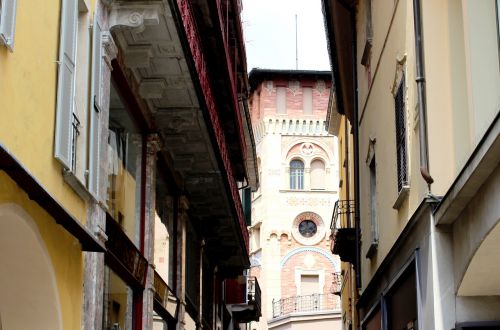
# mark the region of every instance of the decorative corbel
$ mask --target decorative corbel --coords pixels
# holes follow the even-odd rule
[[[102,40],[104,51],[104,59],[109,69],[112,70],[112,68],[111,61],[117,57],[118,49],[110,32],[108,31],[104,31],[106,32],[102,32]]]
[[[163,6],[161,2],[154,2],[129,4],[112,2],[110,5],[109,28],[111,30],[115,28],[122,27],[130,29],[135,33],[139,33],[145,30],[146,26],[151,25],[158,25],[160,22],[160,14],[162,13]]]

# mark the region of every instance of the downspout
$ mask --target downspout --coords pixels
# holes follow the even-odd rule
[[[356,252],[355,265],[356,271],[356,285],[358,289],[361,288],[361,242],[360,219],[360,212],[359,163],[359,132],[358,125],[359,127],[358,108],[358,94],[357,71],[357,58],[356,33],[355,12],[355,8],[351,8],[350,12],[351,20],[352,42],[352,48],[354,60],[353,65],[354,100],[353,119],[353,144],[354,152],[353,150],[354,162],[354,189],[355,211],[354,215],[355,219],[355,230]]]
[[[346,198],[349,202],[351,200],[350,187],[350,173],[349,168],[350,164],[349,155],[349,145],[350,141],[349,136],[348,121],[346,120],[344,121],[345,149],[345,161],[346,167],[345,165],[346,187]],[[347,214],[347,218],[348,222],[347,224],[349,227],[353,225],[352,223],[351,214],[349,211]]]
[[[429,172],[428,147],[427,119],[426,116],[426,99],[425,76],[425,71],[423,51],[422,21],[421,14],[421,5],[420,0],[413,0],[414,20],[415,45],[416,61],[416,72],[417,94],[419,125],[419,142],[420,164],[420,170],[421,174],[428,186],[428,192],[431,193],[431,185],[434,181]]]

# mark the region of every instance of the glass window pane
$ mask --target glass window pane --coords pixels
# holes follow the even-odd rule
[[[142,150],[143,139],[142,135],[135,126],[132,118],[121,100],[112,84],[110,95],[109,133],[108,142],[108,170],[107,201],[108,211],[116,222],[117,221],[129,238],[138,246],[139,244],[139,219],[140,209]]]
[[[302,161],[298,160],[292,160],[290,164],[290,189],[295,189],[302,190],[303,188],[304,165]]]
[[[173,278],[174,264],[174,258],[173,254],[175,241],[174,226],[174,196],[168,191],[168,187],[157,166],[156,199],[155,226],[154,259],[154,264],[158,273],[170,288],[174,288]]]
[[[103,329],[108,330],[117,330],[132,329],[133,297],[133,291],[121,278],[108,267],[105,267],[104,300]]]

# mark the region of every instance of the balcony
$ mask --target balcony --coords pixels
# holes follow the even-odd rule
[[[169,288],[167,284],[163,279],[160,274],[155,271],[153,285],[155,290],[154,295],[154,309],[163,319],[174,320],[174,322],[177,318],[178,311],[179,301],[173,291]]]
[[[356,247],[356,234],[355,229],[351,224],[354,219],[352,219],[355,213],[355,205],[353,200],[338,200],[335,205],[330,228],[333,236],[331,248],[333,254],[339,255],[341,261],[353,263],[355,262]]]
[[[276,318],[297,313],[307,313],[335,311],[340,309],[340,302],[338,296],[331,293],[326,294],[316,294],[290,297],[281,299],[272,303],[273,307],[273,318]]]
[[[226,303],[231,305],[233,317],[242,323],[253,321],[258,321],[261,315],[261,289],[255,276],[241,276],[235,279],[230,279],[226,280]]]

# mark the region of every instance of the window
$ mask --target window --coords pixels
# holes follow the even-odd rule
[[[498,50],[499,66],[500,64],[500,0],[496,0],[496,11],[497,29],[497,34]]]
[[[63,166],[66,180],[79,194],[85,197],[90,193],[99,200],[99,146],[102,144],[100,140],[99,119],[100,86],[102,57],[101,30],[97,20],[94,21],[92,37],[88,33],[90,25],[90,16],[84,2],[63,0],[61,8],[61,21],[57,94],[55,142],[55,158],[59,160]],[[91,102],[89,102],[89,75],[90,71],[92,82],[90,87]],[[92,57],[88,56],[92,39]]]
[[[286,88],[284,87],[277,87],[276,90],[276,110],[278,114],[286,114]]]
[[[170,190],[166,180],[166,174],[159,165],[157,160],[155,173],[157,173],[156,178],[156,204],[154,238],[154,258],[155,268],[158,273],[171,289],[175,287],[173,271],[174,272],[176,261],[174,254],[174,247],[177,243],[178,238],[174,230],[174,207],[176,199]]]
[[[372,0],[364,0],[365,22],[365,44],[362,55],[361,59],[361,63],[365,68],[367,79],[368,88],[370,88],[372,83],[371,62],[371,51],[373,43],[373,37],[372,14]]]
[[[199,244],[200,240],[190,218],[186,223],[186,259],[185,263],[186,281],[186,302],[187,304],[186,309],[189,315],[194,318],[198,312],[199,308],[200,288],[200,248]]]
[[[14,43],[14,39],[16,19],[16,0],[0,0],[0,45],[4,45],[13,51]]]
[[[292,160],[290,164],[290,189],[303,190],[304,188],[303,181],[304,183],[304,163],[300,160]]]
[[[311,220],[303,220],[299,225],[298,229],[300,234],[305,237],[307,238],[312,237],[317,233],[317,227],[316,223]]]
[[[401,81],[395,96],[395,113],[396,135],[396,143],[397,165],[397,176],[398,192],[402,191],[404,187],[408,186],[407,161],[407,153],[406,130],[405,105],[404,93],[405,87],[405,76],[403,73]]]
[[[368,251],[366,255],[367,258],[371,258],[375,252],[377,248],[378,244],[378,233],[377,210],[377,192],[376,179],[377,181],[376,172],[376,167],[375,156],[374,153],[369,164],[370,180],[370,209],[371,231],[371,242]]]
[[[323,161],[319,160],[314,160],[311,164],[311,189],[316,190],[324,190],[325,188],[325,165]]]
[[[107,149],[108,159],[107,204],[109,213],[115,221],[117,221],[126,234],[135,245],[139,246],[139,234],[141,190],[141,172],[144,139],[142,134],[134,124],[133,117],[129,114],[129,110],[123,103],[118,95],[112,83],[110,90],[109,128]]]
[[[134,298],[134,293],[131,287],[126,284],[122,279],[107,266],[106,265],[104,273],[104,296],[103,303],[104,307],[103,316],[103,329],[132,329],[132,324],[134,315],[133,314],[132,302]]]

